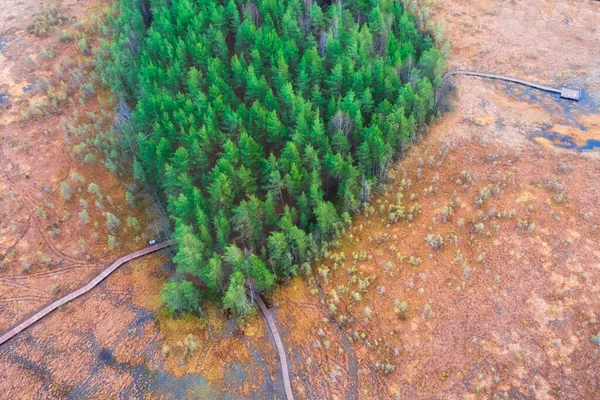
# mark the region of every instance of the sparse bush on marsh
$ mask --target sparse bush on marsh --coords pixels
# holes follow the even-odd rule
[[[53,295],[57,295],[60,291],[60,285],[56,283],[52,283],[50,287],[50,290]]]
[[[457,185],[461,186],[466,189],[467,188],[471,185],[473,181],[473,177],[471,171],[467,170],[463,170],[459,175],[455,182]]]
[[[474,203],[475,207],[482,207],[485,201],[491,194],[491,185],[490,185],[483,187],[475,198]]]
[[[71,201],[72,197],[72,190],[69,184],[65,181],[63,181],[60,186],[60,192],[62,196],[67,202]]]
[[[421,258],[419,257],[415,257],[411,255],[412,256],[409,256],[407,261],[408,263],[409,264],[413,266],[418,266],[421,262]],[[443,242],[443,239],[442,240]]]
[[[55,50],[51,47],[47,47],[43,49],[41,53],[42,57],[49,59],[53,59],[55,56]]]
[[[444,244],[444,241],[441,235],[437,234],[428,234],[425,239],[426,243],[434,250],[438,250],[442,248]]]
[[[72,172],[71,175],[71,179],[76,185],[85,184],[86,182],[85,178],[84,178],[76,172]]]
[[[42,206],[38,206],[35,211],[37,216],[40,217],[45,218],[43,219],[48,219],[47,213],[46,212]]]
[[[562,161],[560,161],[557,165],[556,169],[557,171],[558,172],[564,174],[571,172],[572,168],[571,165],[566,162]]]
[[[71,20],[64,15],[64,10],[61,6],[51,7],[47,6],[39,13],[35,14],[35,21],[27,27],[27,32],[38,37],[45,37],[49,35],[52,28],[58,25],[62,25],[67,23]]]
[[[22,273],[25,274],[29,274],[31,270],[32,264],[28,261],[23,261],[22,264]]]
[[[114,249],[117,246],[118,242],[118,241],[116,237],[112,235],[108,235],[107,243],[110,250]]]
[[[119,231],[121,226],[121,223],[119,219],[113,214],[109,212],[106,212],[103,214],[106,219],[106,225],[110,232],[114,233]]]
[[[39,100],[30,101],[28,108],[24,111],[23,111],[21,115],[23,120],[34,119],[39,121],[45,116],[49,115],[47,108],[49,103],[44,99]]]
[[[394,311],[401,320],[405,320],[406,318],[406,313],[408,306],[406,302],[405,301],[401,301],[398,299],[394,299]]]
[[[100,188],[97,184],[92,182],[88,186],[88,192],[92,194],[97,198],[102,198],[102,196],[100,192]]]
[[[65,42],[69,42],[74,40],[74,36],[72,31],[66,29],[62,29],[60,30],[59,31],[59,37],[60,41]]]
[[[88,224],[90,220],[90,218],[87,210],[85,209],[79,213],[79,215],[80,219],[83,224]]]

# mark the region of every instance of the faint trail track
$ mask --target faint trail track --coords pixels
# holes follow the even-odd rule
[[[166,248],[175,244],[175,240],[170,240],[150,246],[144,249],[129,254],[118,259],[83,287],[63,297],[47,306],[4,334],[0,338],[0,346],[61,306],[88,292],[122,265],[132,260]],[[280,335],[272,315],[266,306],[260,295],[253,293],[252,298],[256,300],[274,338],[279,355],[285,391],[287,400],[294,400],[289,375],[289,368],[285,351]],[[38,300],[43,298],[33,295],[21,296],[8,300],[9,302],[20,301],[27,301],[34,299]]]
[[[347,355],[347,367],[349,382],[346,383],[346,400],[359,400],[358,363],[358,359],[355,351],[352,347],[347,333],[339,324],[335,318],[331,318],[332,325],[339,335]],[[319,295],[322,301],[325,301],[324,291],[320,281],[317,277],[315,280]]]
[[[287,358],[283,344],[275,322],[271,313],[266,306],[260,295],[256,293],[252,293],[252,297],[258,304],[274,338],[277,349],[279,355],[285,392],[287,400],[292,400],[294,399],[291,387]]]
[[[6,342],[44,317],[61,306],[86,293],[96,286],[109,275],[122,265],[127,262],[140,257],[166,248],[174,244],[174,241],[166,241],[146,248],[127,255],[118,259],[86,285],[79,289],[69,294],[47,306],[27,319],[19,325],[10,330],[0,337],[0,345]]]

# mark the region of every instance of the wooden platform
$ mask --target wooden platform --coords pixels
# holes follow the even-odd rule
[[[577,101],[579,100],[581,95],[581,91],[578,89],[562,88],[560,94],[561,98]]]

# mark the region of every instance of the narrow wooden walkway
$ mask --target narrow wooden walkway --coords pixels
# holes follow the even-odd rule
[[[442,79],[445,83],[448,78],[457,75],[465,75],[488,78],[510,82],[533,88],[552,93],[558,94],[563,98],[578,101],[582,92],[578,89],[565,88],[559,89],[545,86],[535,83],[515,78],[500,75],[466,70],[455,70],[453,71],[448,71],[443,77]]]
[[[88,292],[122,265],[132,260],[166,248],[175,244],[175,240],[171,240],[156,244],[122,257],[117,260],[93,279],[88,284],[56,301],[47,306],[1,336],[0,337],[0,346],[61,306],[79,297]],[[294,400],[293,394],[291,388],[289,368],[284,347],[276,325],[272,315],[266,306],[260,295],[256,293],[249,293],[254,300],[256,300],[274,338],[280,360],[285,392],[287,400]]]
[[[56,301],[47,306],[4,334],[0,338],[0,345],[6,342],[44,317],[61,306],[86,293],[96,286],[109,275],[122,265],[127,262],[140,257],[163,249],[173,245],[175,241],[165,241],[127,255],[120,258],[113,263],[93,279],[88,284]]]
[[[254,292],[251,296],[257,303],[267,323],[275,341],[275,342],[279,356],[285,392],[287,400],[294,400],[289,374],[289,370],[286,353],[279,333],[275,322],[271,313],[266,306],[260,295]]]

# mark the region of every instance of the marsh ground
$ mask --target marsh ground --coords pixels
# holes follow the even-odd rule
[[[600,252],[598,245],[600,218],[600,151],[576,151],[590,140],[600,140],[600,13],[596,1],[451,1],[441,0],[431,10],[435,18],[443,18],[451,48],[449,67],[501,73],[545,83],[583,87],[584,101],[574,104],[542,93],[475,78],[458,77],[453,109],[429,129],[425,136],[394,169],[393,180],[341,240],[328,259],[314,265],[312,278],[295,278],[268,295],[292,361],[293,386],[298,398],[594,398],[600,396],[599,349],[590,339],[600,331]],[[0,94],[6,94],[0,106],[0,236],[0,330],[4,331],[57,296],[83,284],[118,255],[143,246],[154,230],[152,213],[141,192],[132,208],[125,200],[125,191],[133,189],[104,168],[75,155],[60,117],[73,124],[74,108],[100,114],[106,95],[98,92],[82,103],[64,101],[46,115],[23,120],[22,113],[49,96],[43,77],[58,88],[64,80],[69,98],[80,95],[73,73],[83,58],[73,42],[60,41],[58,32],[41,39],[24,31],[39,8],[38,1],[21,1],[4,8],[0,15]],[[162,317],[157,305],[160,286],[167,275],[167,257],[152,256],[124,267],[90,294],[59,311],[0,348],[2,393],[9,398],[279,398],[283,395],[275,353],[260,317],[236,324],[208,304],[206,318],[172,321]],[[81,20],[103,2],[65,1],[66,15]],[[122,220],[117,246],[109,250],[104,213],[109,211]],[[100,187],[102,209],[95,205],[98,196],[86,190],[92,181]],[[88,201],[90,223],[81,223],[82,199]],[[197,350],[186,356],[186,339],[191,333]],[[68,202],[59,189],[65,180],[73,190]],[[436,251],[425,239],[441,237],[444,243]],[[129,215],[140,220],[137,229],[124,224]],[[54,48],[53,58],[41,56],[47,48]],[[78,29],[74,20],[60,29]],[[86,181],[73,181],[73,171]]]

